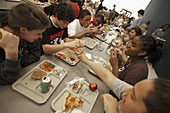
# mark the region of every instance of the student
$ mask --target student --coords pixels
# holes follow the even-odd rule
[[[114,3],[113,7],[113,11],[116,12],[115,7],[116,9],[116,5]]]
[[[75,17],[75,13],[74,9],[70,3],[64,2],[62,3],[57,4],[57,6],[54,11],[54,15],[50,16],[51,23],[51,27],[47,29],[46,30],[43,34],[43,38],[39,40],[41,42],[42,48],[42,55],[45,54],[52,54],[57,52],[63,49],[68,48],[74,48],[83,47],[84,45],[81,40],[75,39],[77,40],[69,39],[68,36],[68,31],[67,27],[69,23],[73,21]],[[63,40],[67,43],[62,43],[62,41]]]
[[[154,37],[157,43],[157,46],[162,47],[164,42],[167,41],[165,39],[165,35],[167,32],[166,33],[167,30],[170,26],[169,24],[167,24],[163,25],[163,26],[152,33],[152,37]]]
[[[142,34],[141,29],[139,27],[135,27],[131,29],[128,35],[129,36],[123,35],[121,36],[119,32],[119,34],[121,38],[121,40],[123,44],[123,45],[127,45],[126,44],[137,36],[143,35]]]
[[[8,17],[7,26],[4,26],[3,29],[0,29],[0,34],[1,32],[0,39],[0,84],[10,84],[14,82],[19,77],[21,66],[26,66],[30,64],[39,60],[41,54],[39,41],[36,39],[41,38],[42,38],[42,32],[44,32],[46,28],[50,25],[50,22],[45,13],[39,8],[33,4],[29,3],[24,3],[13,7],[9,12]]]
[[[96,14],[97,14],[99,10],[103,10],[103,4],[102,4],[104,0],[100,0],[100,3],[96,12]]]
[[[131,26],[132,28],[136,26],[140,26],[143,18],[144,13],[144,9],[143,11],[142,9],[138,11],[138,16],[139,18],[134,21]]]
[[[157,61],[159,60],[162,53],[161,49],[157,48],[156,41],[151,37],[143,35],[139,35],[141,36],[137,36],[133,39],[131,41],[126,47],[126,48],[124,51],[124,53],[128,56],[129,56],[128,60],[124,66],[124,70],[118,71],[119,66],[118,65],[118,61],[117,54],[111,52],[110,63],[112,67],[112,72],[115,76],[133,86],[138,82],[142,80],[147,78],[148,74],[148,69],[147,64],[145,60],[145,58],[147,59],[149,63],[150,63],[154,66]]]
[[[89,60],[88,59],[85,55],[86,54],[83,54],[79,56],[81,61],[86,64],[95,72],[97,76],[101,78],[101,79],[117,96],[121,101],[118,103],[116,99],[109,94],[103,94],[101,98],[104,104],[104,109],[105,113],[153,113],[169,113],[170,111],[170,103],[169,105],[170,97],[170,80],[163,79],[157,78],[159,79],[148,79],[138,82],[134,87],[119,79],[113,74],[105,68],[104,68],[93,62]]]
[[[79,19],[76,19],[68,25],[68,36],[71,38],[80,38],[88,34],[90,35],[95,33],[95,30],[87,29],[88,28],[91,17],[91,13],[87,10],[81,10],[79,15]]]
[[[131,21],[129,17],[125,17],[125,21],[124,21],[122,26],[125,30],[128,26],[129,28],[131,25],[131,23],[130,25]]]
[[[143,35],[145,35],[147,31],[150,24],[150,21],[147,21],[141,25],[140,28],[142,32]]]
[[[97,28],[98,30],[99,31],[95,34],[101,34],[102,32],[102,25],[104,20],[104,16],[102,15],[96,15],[93,21],[92,19],[89,24],[89,28]]]

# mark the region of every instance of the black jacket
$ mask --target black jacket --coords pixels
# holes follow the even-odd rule
[[[19,57],[18,61],[12,61],[5,58],[5,52],[1,47],[0,50],[0,85],[10,84],[16,81],[20,75],[20,71],[21,67],[23,67],[33,63],[39,60],[41,53],[39,41],[37,39],[35,42],[31,43],[27,42],[23,40],[20,40],[19,51]]]

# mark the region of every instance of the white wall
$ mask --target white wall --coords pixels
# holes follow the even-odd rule
[[[132,16],[136,18],[137,18],[137,11],[141,9],[142,9],[144,10],[150,1],[151,0],[104,0],[103,5],[104,6],[105,6],[109,9],[113,9],[113,6],[115,3],[116,7],[116,11],[119,12],[121,12],[119,11],[123,8],[132,12]],[[100,4],[100,0],[91,0],[94,1],[99,1]]]

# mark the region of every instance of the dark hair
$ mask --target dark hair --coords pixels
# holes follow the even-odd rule
[[[150,20],[145,22],[146,23],[149,25],[150,25]]]
[[[135,30],[136,34],[136,36],[138,36],[142,35],[142,33],[141,29],[137,26],[133,28],[130,30]]]
[[[97,19],[99,17],[101,20],[103,24],[104,18],[104,16],[102,15],[96,15],[95,19],[96,17]]]
[[[48,27],[50,26],[50,22],[48,17],[47,16],[40,8],[35,5],[31,3],[24,3],[13,7],[9,12],[8,15],[8,27],[9,27],[13,30],[15,31],[13,32],[19,32],[19,28],[21,27],[25,27],[29,30],[43,29]]]
[[[138,11],[139,14],[144,15],[144,9],[143,11],[142,9]]]
[[[72,22],[75,18],[75,11],[73,7],[70,3],[64,2],[58,4],[57,5],[54,11],[54,16],[57,16],[58,20],[64,20],[68,22]]]
[[[143,45],[142,50],[143,50],[147,52],[145,56],[143,57],[147,56],[147,58],[146,59],[154,66],[156,63],[160,58],[162,54],[162,52],[161,48],[159,48],[157,47],[155,39],[152,37],[144,35],[141,35],[139,36],[142,41],[142,47]]]
[[[147,109],[147,112],[145,113],[170,113],[170,80],[159,78],[157,79],[155,79],[153,80],[154,84],[153,88],[150,92],[149,90],[147,97],[146,96],[143,100]]]
[[[70,0],[71,2],[78,3],[78,0]]]
[[[170,26],[170,24],[165,24],[160,28],[162,28],[167,25],[168,25],[169,28]]]
[[[84,10],[81,10],[78,17],[82,19],[86,16],[88,15],[91,16],[91,14],[88,10],[82,9]]]

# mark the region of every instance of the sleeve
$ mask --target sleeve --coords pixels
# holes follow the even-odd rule
[[[32,43],[28,43],[27,46],[27,54],[23,54],[21,57],[21,64],[22,66],[26,66],[31,64],[39,60],[41,55],[41,53],[40,44],[38,40],[37,40]]]
[[[21,70],[20,61],[13,61],[5,59],[4,61],[0,63],[0,85],[5,85],[10,84],[16,81],[20,74],[20,68]]]
[[[126,88],[130,88],[134,87],[130,85],[129,84],[119,79],[114,79],[111,84],[111,89],[116,95],[120,100],[122,100],[124,96],[124,91]]]
[[[40,45],[46,44],[50,44],[50,34],[48,29],[47,28],[45,32],[43,32],[43,38],[41,39],[39,39]]]
[[[70,37],[76,35],[76,24],[74,22],[73,24],[74,20],[73,22],[68,25],[68,36]]]

